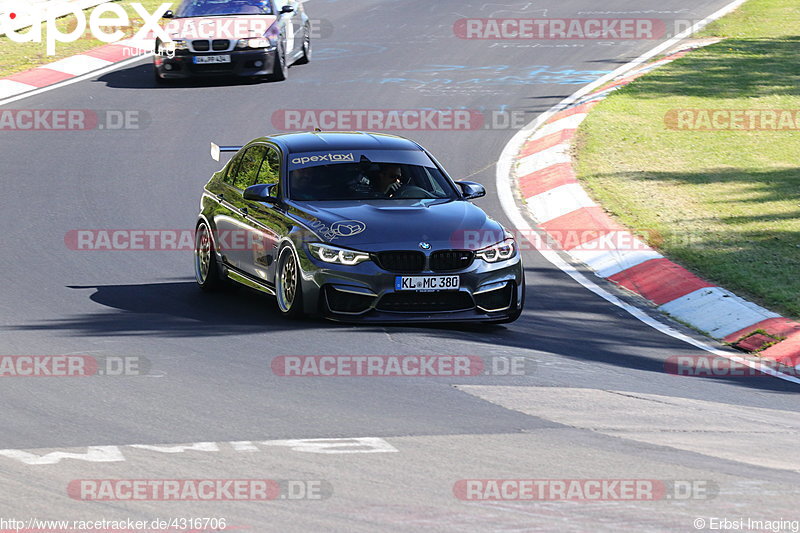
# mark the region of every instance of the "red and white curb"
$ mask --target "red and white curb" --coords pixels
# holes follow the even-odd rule
[[[153,49],[153,42],[149,40],[126,39],[94,49],[0,79],[0,100],[21,95],[98,71],[125,60],[136,59],[149,55]]]
[[[781,364],[800,369],[800,324],[780,316],[694,275],[648,246],[609,217],[600,206],[593,202],[578,182],[572,164],[572,142],[580,125],[594,105],[618,88],[626,85],[651,70],[687,54],[686,49],[628,74],[602,89],[568,105],[532,132],[513,159],[512,168],[514,181],[526,204],[527,211],[543,232],[573,259],[587,265],[597,276],[608,280],[649,300],[664,313],[712,337]],[[603,235],[626,233],[625,247],[614,244],[620,239],[604,239]]]

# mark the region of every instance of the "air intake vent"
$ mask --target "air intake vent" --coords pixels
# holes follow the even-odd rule
[[[414,273],[421,272],[425,266],[425,256],[422,252],[406,251],[389,251],[376,254],[378,265],[385,270],[397,273]]]

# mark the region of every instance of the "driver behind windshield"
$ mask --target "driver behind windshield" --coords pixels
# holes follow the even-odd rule
[[[400,165],[392,164],[382,164],[374,175],[369,179],[374,193],[380,197],[392,198],[402,187],[402,171]]]

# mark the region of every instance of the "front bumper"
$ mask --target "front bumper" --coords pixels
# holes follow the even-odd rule
[[[188,53],[176,55],[172,58],[156,55],[154,59],[154,67],[158,75],[165,79],[185,79],[195,77],[206,77],[227,76],[250,77],[266,76],[273,73],[275,54],[274,49],[255,49],[253,50],[234,50],[230,52],[198,53]],[[231,63],[195,64],[194,57],[216,55],[231,55]]]
[[[491,264],[477,258],[467,269],[446,273],[425,271],[408,275],[420,276],[433,275],[459,275],[461,287],[456,291],[443,291],[423,292],[395,290],[395,279],[402,274],[387,271],[370,261],[354,266],[346,266],[324,263],[301,252],[300,256],[303,273],[303,289],[305,310],[317,309],[319,315],[332,320],[347,322],[387,323],[410,322],[490,322],[516,318],[524,305],[524,275],[519,253],[507,261]]]

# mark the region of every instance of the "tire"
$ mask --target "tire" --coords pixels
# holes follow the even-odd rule
[[[220,270],[217,262],[213,240],[211,232],[206,222],[201,222],[198,226],[195,233],[195,244],[194,255],[195,277],[197,283],[202,290],[211,292],[218,289],[223,286],[223,282],[220,278]]]
[[[159,75],[157,68],[153,64],[153,70],[154,80],[157,86],[158,85],[164,85],[168,82],[167,81]]]
[[[275,51],[275,56],[273,62],[273,72],[267,79],[273,82],[278,82],[286,80],[288,76],[288,66],[285,51],[285,46],[281,40],[279,43]]]
[[[303,55],[297,60],[295,64],[301,65],[310,63],[312,51],[311,48],[311,28],[307,25],[304,30],[304,40],[302,48]]]
[[[275,289],[277,305],[278,309],[283,316],[290,319],[297,319],[303,317],[303,303],[302,284],[300,278],[300,268],[293,250],[290,246],[285,246],[281,252],[278,261],[275,279]]]
[[[152,63],[153,74],[155,83],[157,85],[167,85],[167,80],[159,75],[158,69],[155,64],[155,59]],[[155,50],[154,48],[155,57],[158,57],[160,53],[160,44],[162,43],[158,39],[155,44]]]

